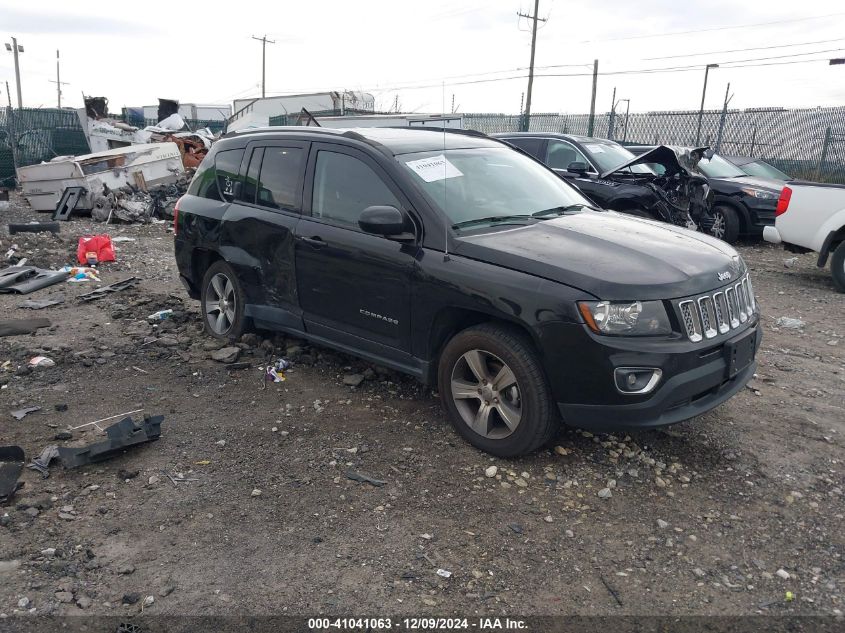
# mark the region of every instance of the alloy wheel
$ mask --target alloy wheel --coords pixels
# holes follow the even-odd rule
[[[509,436],[516,430],[522,418],[522,401],[520,388],[514,373],[498,356],[484,350],[474,349],[463,354],[454,365],[451,376],[451,395],[462,420],[476,433],[488,439],[501,439]]]
[[[724,215],[720,212],[713,213],[713,221],[711,229],[711,235],[719,239],[724,239],[726,232],[726,221]]]
[[[218,273],[211,278],[207,289],[204,309],[209,326],[216,335],[224,335],[230,330],[235,320],[236,308],[236,298],[234,285],[228,277],[222,273]]]

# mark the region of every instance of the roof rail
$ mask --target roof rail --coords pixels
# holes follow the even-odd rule
[[[476,130],[457,128],[453,128],[430,126],[387,126],[393,129],[420,130],[443,132],[458,134],[468,136],[483,138],[493,138],[482,132]]]

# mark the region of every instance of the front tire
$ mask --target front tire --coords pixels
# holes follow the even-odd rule
[[[554,436],[559,424],[546,378],[536,353],[527,337],[512,329],[483,323],[460,332],[447,343],[440,358],[438,370],[438,385],[443,406],[457,432],[479,449],[500,457],[514,457],[533,452],[548,442]]]
[[[740,224],[738,214],[733,208],[723,205],[716,205],[711,212],[711,224],[708,231],[712,236],[731,244],[735,243],[739,236]]]
[[[244,313],[245,302],[242,288],[233,269],[224,261],[220,260],[213,263],[206,272],[203,279],[201,299],[201,307],[204,329],[209,335],[222,340],[235,340],[243,334],[246,324]]]
[[[845,240],[838,245],[838,246],[833,253],[831,260],[831,270],[835,287],[841,292],[845,292]]]

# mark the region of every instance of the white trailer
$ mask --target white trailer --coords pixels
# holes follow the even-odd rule
[[[459,129],[463,129],[463,122],[462,115],[412,114],[378,115],[363,115],[320,117],[314,117],[321,127],[334,128],[377,127],[425,127]],[[307,117],[303,112],[302,118],[304,125]]]
[[[32,208],[38,211],[54,211],[66,187],[81,186],[87,191],[86,195],[80,199],[76,209],[91,209],[94,197],[103,192],[103,184],[114,190],[128,184],[141,187],[148,187],[177,180],[184,172],[181,153],[176,143],[166,142],[122,147],[85,155],[58,157],[48,162],[17,168],[17,177],[23,193]]]

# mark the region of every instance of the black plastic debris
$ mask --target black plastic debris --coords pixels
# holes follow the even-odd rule
[[[378,480],[367,475],[350,470],[346,472],[346,477],[351,480],[357,481],[363,483],[367,483],[376,487],[380,487],[385,485],[387,483],[384,481]]]
[[[73,186],[65,188],[53,215],[53,220],[69,221],[71,215],[76,208],[81,198],[85,196],[87,192],[85,188],[80,186]]]
[[[29,299],[18,305],[18,307],[26,309],[40,310],[49,307],[63,303],[65,299],[53,299],[48,298],[44,299]]]
[[[0,503],[8,501],[22,485],[18,482],[18,478],[23,468],[25,460],[25,455],[23,449],[18,446],[0,446]]]
[[[64,271],[57,271],[42,269],[31,266],[13,266],[0,270],[0,292],[7,293],[27,294],[58,283],[67,279],[70,273]]]
[[[0,337],[5,336],[28,334],[34,333],[37,329],[51,326],[49,319],[27,319],[25,320],[4,320],[0,321]]]
[[[125,279],[78,296],[79,299],[86,302],[100,298],[110,293],[124,290],[133,286],[139,283],[140,279],[136,277],[130,277]]]
[[[76,468],[87,464],[106,460],[118,454],[129,447],[159,439],[161,431],[160,426],[165,416],[144,417],[140,424],[136,424],[130,416],[104,429],[108,439],[83,447],[78,448],[58,447],[59,457],[65,468]]]
[[[43,232],[60,233],[60,225],[56,222],[32,222],[30,223],[8,224],[9,235],[20,233],[32,233]]]

